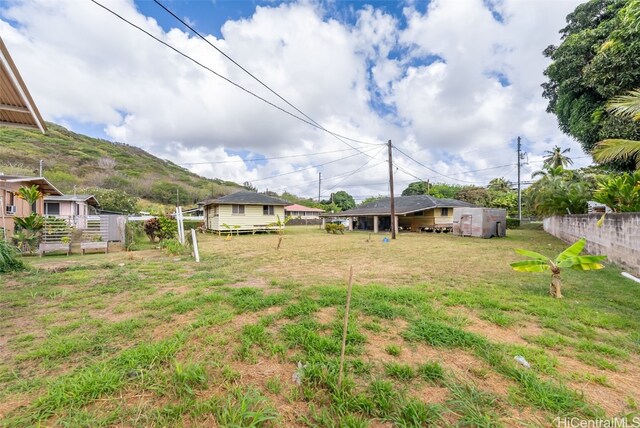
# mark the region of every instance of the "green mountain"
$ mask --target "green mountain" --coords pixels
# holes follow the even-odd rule
[[[178,193],[181,205],[190,205],[199,200],[228,194],[241,187],[239,184],[219,179],[207,179],[191,172],[169,161],[158,158],[137,147],[90,137],[72,132],[61,126],[47,122],[48,130],[44,135],[34,130],[0,127],[0,172],[5,174],[26,175],[38,175],[39,160],[44,160],[44,176],[61,191],[67,193],[77,189],[95,187],[125,191],[131,195],[161,204],[175,204]]]

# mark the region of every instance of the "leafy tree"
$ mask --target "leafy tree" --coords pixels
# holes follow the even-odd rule
[[[611,138],[640,140],[640,123],[608,113],[605,108],[607,100],[640,86],[640,25],[629,25],[629,16],[633,16],[638,7],[638,0],[592,0],[578,6],[567,18],[567,26],[561,30],[562,42],[559,46],[549,46],[543,53],[553,61],[545,71],[548,81],[542,85],[544,89],[543,96],[549,100],[547,111],[555,113],[561,130],[577,139],[589,153],[598,141]],[[629,168],[630,164],[616,164],[622,168]]]
[[[458,193],[464,188],[459,185],[455,185],[444,183],[436,183],[431,185],[429,190],[429,194],[437,198],[453,199],[457,198]]]
[[[601,269],[605,266],[599,263],[607,257],[599,255],[593,256],[579,256],[586,244],[586,239],[582,238],[558,255],[555,259],[551,259],[539,253],[520,249],[514,250],[519,254],[529,258],[528,260],[511,263],[512,268],[517,271],[528,272],[542,272],[550,269],[552,273],[552,278],[549,292],[552,297],[558,298],[562,298],[561,288],[562,284],[560,273],[562,268],[571,268],[577,270],[592,270]]]
[[[486,207],[490,206],[491,200],[491,196],[487,188],[474,186],[468,186],[458,192],[456,196],[456,199],[470,203],[478,206],[482,206]]]
[[[250,191],[257,192],[257,188],[250,182],[249,181],[245,181],[242,186],[245,189]]]
[[[409,183],[408,187],[403,190],[401,194],[403,196],[420,195],[424,195],[429,193],[429,183],[422,181],[418,182]]]
[[[121,213],[129,214],[137,212],[137,206],[138,198],[130,195],[126,192],[122,190],[94,188],[81,189],[81,192],[94,195],[100,204],[100,208],[106,211],[120,212]]]
[[[387,196],[381,195],[377,195],[379,196],[375,196],[369,197],[363,200],[359,205],[363,205],[378,201],[386,197]]]
[[[587,201],[592,198],[593,189],[595,185],[593,181],[586,178],[583,174],[559,168],[550,168],[550,173],[544,176],[533,184],[527,191],[527,195],[529,200],[529,206],[536,215],[543,216],[587,213]]]
[[[333,201],[337,207],[339,207],[341,211],[345,211],[354,208],[356,205],[355,201],[352,196],[345,191],[339,191],[333,194]]]
[[[573,164],[573,160],[563,154],[570,152],[570,147],[563,150],[558,146],[554,146],[553,150],[548,150],[543,153],[545,156],[543,159],[545,166],[552,168],[556,168],[560,167],[567,168],[568,166]]]
[[[615,176],[604,176],[599,181],[598,186],[593,199],[608,206],[615,212],[640,212],[640,170],[634,173],[628,173]]]
[[[155,183],[151,186],[150,193],[146,194],[148,198],[160,202],[173,205],[179,202],[180,204],[191,201],[191,197],[183,187],[174,183],[164,181]]]
[[[635,161],[635,168],[640,171],[640,141],[629,140],[625,139],[608,139],[598,143],[593,152],[593,156],[595,161],[603,163],[618,161]],[[608,103],[607,110],[617,116],[630,118],[635,121],[640,121],[640,88],[625,95],[615,98]]]

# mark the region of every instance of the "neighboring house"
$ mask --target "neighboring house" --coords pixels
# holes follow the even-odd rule
[[[25,84],[2,39],[0,37],[0,125],[34,129],[39,129],[43,134],[46,130],[46,126]]]
[[[453,199],[441,199],[426,195],[414,195],[394,197],[396,230],[427,231],[451,230],[453,225],[453,209],[459,207],[473,207],[473,204]],[[390,230],[391,226],[390,203],[390,198],[383,198],[353,209],[337,213],[323,214],[322,218],[344,218],[348,220],[349,230],[372,230],[375,234],[380,230]]]
[[[4,175],[0,174],[0,202],[1,207],[0,220],[0,228],[7,230],[7,236],[11,236],[14,231],[14,217],[25,217],[29,215],[33,212],[43,215],[45,210],[44,198],[40,198],[31,208],[26,201],[18,197],[16,194],[21,187],[29,187],[35,184],[44,195],[62,195],[62,193],[43,177],[28,177]]]
[[[60,196],[45,196],[44,201],[44,215],[63,218],[69,220],[69,224],[79,228],[85,228],[88,215],[96,214],[99,203],[93,195],[62,195]]]
[[[324,212],[322,209],[312,208],[296,204],[292,205],[286,206],[284,208],[286,217],[287,215],[295,219],[320,219],[320,214]]]
[[[205,221],[205,227],[209,230],[218,232],[229,231],[229,226],[233,230],[240,232],[268,231],[278,229],[273,224],[279,220],[284,221],[285,217],[284,207],[290,202],[264,194],[248,191],[241,191],[215,199],[203,202]]]

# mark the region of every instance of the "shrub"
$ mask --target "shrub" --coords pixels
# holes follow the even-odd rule
[[[151,242],[154,242],[156,237],[157,236],[160,229],[160,224],[158,218],[153,218],[146,220],[144,223],[144,231],[147,236]]]
[[[339,223],[327,223],[325,226],[325,230],[329,233],[338,234],[338,233],[343,234],[345,229],[344,225]]]
[[[19,253],[18,249],[7,242],[3,240],[0,243],[0,273],[4,273],[9,272],[23,270],[24,266],[23,262],[19,258]]]
[[[157,235],[161,241],[168,239],[174,239],[177,233],[177,223],[176,221],[165,216],[157,217],[159,229],[158,230]]]
[[[174,239],[166,239],[161,241],[161,248],[165,249],[169,254],[174,255],[179,255],[185,253],[186,249],[178,240]]]
[[[506,221],[506,225],[507,229],[515,229],[519,228],[521,224],[519,219],[513,218],[507,218]]]

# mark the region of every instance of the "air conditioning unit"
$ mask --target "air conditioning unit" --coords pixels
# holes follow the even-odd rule
[[[6,213],[9,214],[15,214],[16,212],[16,206],[14,205],[10,205],[6,206]]]

